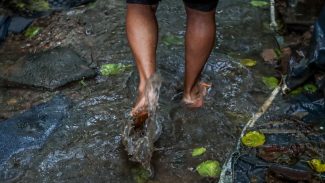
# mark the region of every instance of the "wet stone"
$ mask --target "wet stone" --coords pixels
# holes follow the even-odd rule
[[[35,106],[29,110],[10,119],[4,121],[0,123],[0,139],[1,137],[0,146],[0,181],[5,181],[9,179],[12,179],[15,171],[5,171],[8,166],[7,161],[14,155],[18,153],[24,154],[32,150],[41,148],[48,138],[65,117],[68,113],[69,108],[71,103],[69,99],[61,95],[59,95],[54,97],[51,101]],[[32,155],[25,159],[25,161],[32,159]],[[17,165],[24,162],[15,162],[13,165]]]
[[[275,41],[273,37],[270,33],[269,22],[269,12],[268,8],[258,8],[254,7],[250,4],[250,0],[239,0],[241,1],[235,0],[229,1],[220,2],[218,6],[217,21],[217,42],[218,46],[222,52],[229,54],[235,53],[236,54],[255,54],[260,52],[264,48],[277,46]]]
[[[5,65],[0,68],[0,86],[8,86],[22,86],[39,87],[48,89],[52,90],[64,85],[70,82],[78,80],[95,76],[95,71],[88,67],[87,62],[82,59],[78,54],[71,49],[67,48],[59,48],[59,47],[44,52],[30,55],[22,58],[18,60],[15,64],[11,64]]]
[[[220,54],[219,50],[213,52],[203,73],[202,80],[213,84],[205,99],[205,104],[203,108],[196,110],[191,110],[179,104],[182,96],[184,73],[184,47],[180,45],[171,47],[167,47],[159,42],[157,52],[157,68],[163,79],[160,92],[159,103],[156,115],[156,122],[162,125],[161,135],[152,147],[153,153],[150,162],[154,172],[149,182],[216,182],[201,177],[195,170],[196,166],[209,159],[218,161],[222,164],[232,151],[239,133],[240,126],[248,120],[253,112],[257,111],[255,99],[250,95],[254,82],[251,71],[239,64],[239,60]],[[111,77],[103,77],[99,76],[93,81],[84,80],[87,86],[71,85],[58,89],[75,101],[68,116],[48,139],[41,149],[34,151],[26,150],[11,157],[3,171],[7,175],[11,175],[10,182],[118,182],[127,183],[136,181],[132,172],[142,165],[131,162],[122,142],[121,134],[135,100],[137,92],[138,77],[135,66],[131,72],[127,72]],[[115,63],[129,64],[133,62],[131,53],[127,45],[125,34],[125,1],[113,0],[98,0],[91,9],[81,9],[79,14],[66,15],[67,13],[60,14],[60,19],[51,21],[48,30],[57,30],[57,32],[67,32],[61,42],[63,46],[71,45],[84,58],[93,58],[95,62],[100,64]],[[163,0],[159,6],[157,12],[161,36],[168,34],[183,37],[184,33],[185,13],[182,1]],[[233,41],[244,36],[249,39],[255,31],[249,35],[239,26],[241,19],[250,8],[246,6],[241,15],[231,16],[237,12],[226,11],[227,17],[223,19],[224,14],[218,14],[219,30],[226,34],[228,30],[233,30],[223,40],[224,47],[242,51],[241,47],[250,47],[250,41],[245,42],[246,46]],[[250,3],[248,1],[236,0],[232,1],[220,1],[219,10],[225,7],[239,11],[237,6]],[[204,146],[207,150],[205,154],[199,157],[191,157],[192,149]],[[19,95],[11,92],[11,87],[0,101],[6,102]],[[36,95],[35,102],[43,99],[46,94],[29,89],[30,96]],[[257,14],[253,18],[247,17],[245,23],[246,29],[250,29],[248,25],[256,25],[247,20],[253,20]],[[22,101],[31,101],[30,97],[21,91]],[[236,17],[231,28],[227,18]],[[19,107],[9,111],[20,111]],[[55,92],[47,91],[49,96]],[[74,20],[67,24],[67,19]],[[92,34],[86,35],[87,29]],[[235,37],[230,36],[234,31]],[[78,22],[77,26],[72,22]],[[259,40],[256,38],[257,45]],[[4,181],[3,177],[0,182]]]

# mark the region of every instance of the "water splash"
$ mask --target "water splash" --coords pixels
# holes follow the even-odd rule
[[[159,138],[162,131],[161,123],[157,119],[157,112],[159,96],[160,89],[162,81],[160,74],[155,74],[150,78],[148,79],[145,90],[145,96],[148,103],[148,117],[144,123],[140,128],[135,128],[134,124],[132,119],[128,119],[123,130],[122,137],[122,141],[125,146],[131,161],[139,162],[143,167],[149,171],[151,175],[153,175],[153,171],[150,164],[150,161],[155,148],[154,149],[154,144]]]

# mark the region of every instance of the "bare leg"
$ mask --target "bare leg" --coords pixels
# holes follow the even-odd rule
[[[138,97],[133,109],[132,110],[131,115],[136,115],[146,109],[146,103],[144,93],[146,82],[150,76],[154,74],[156,70],[156,51],[158,36],[158,26],[155,14],[156,7],[148,5],[136,4],[128,4],[127,7],[126,26],[127,36],[133,55],[135,59],[139,75],[140,80],[138,88]]]
[[[216,25],[215,24],[215,11],[208,12],[204,12],[196,10],[190,8],[186,8],[187,18],[187,24],[185,40],[185,60],[186,64],[185,68],[184,89],[183,101],[188,104],[194,107],[201,107],[203,104],[203,96],[205,93],[204,89],[208,86],[202,83],[197,83],[202,70],[214,46],[215,40]]]

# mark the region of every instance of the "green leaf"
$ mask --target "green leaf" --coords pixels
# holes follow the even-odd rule
[[[325,171],[325,162],[324,164],[321,160],[317,159],[313,159],[310,161],[308,161],[308,163],[311,167],[313,169],[317,172],[320,173],[324,173]]]
[[[25,32],[25,34],[24,32],[25,37],[29,38],[33,38],[34,37],[40,32],[41,28],[39,27],[34,26],[30,26]]]
[[[265,138],[264,134],[261,133],[257,131],[252,131],[250,132],[249,132],[242,137],[241,140],[244,145],[250,147],[257,147],[263,145],[265,142]]]
[[[307,85],[303,85],[305,86],[303,87],[306,92],[311,93],[315,93],[317,90],[317,86],[316,86],[313,84],[305,84]]]
[[[262,80],[265,85],[270,89],[273,89],[277,87],[279,83],[278,79],[274,77],[263,77]]]
[[[120,63],[118,64],[105,64],[101,66],[100,71],[101,75],[103,76],[107,76],[116,75],[121,73],[125,71],[129,68],[133,66],[131,65],[125,65]]]
[[[221,170],[220,165],[218,161],[210,160],[206,160],[208,161],[203,162],[196,167],[196,169],[201,176],[206,177],[213,177],[215,178],[219,176],[221,172]]]
[[[269,3],[265,1],[258,0],[254,0],[250,2],[251,5],[257,7],[265,7],[269,5]]]
[[[206,148],[202,147],[198,147],[200,148],[195,148],[192,152],[192,157],[199,156],[205,153],[206,152]]]
[[[183,39],[182,37],[168,34],[162,37],[162,43],[166,45],[166,46],[179,45],[183,45]]]
[[[257,64],[256,60],[250,59],[242,59],[240,62],[241,64],[248,67],[252,67],[256,65]]]

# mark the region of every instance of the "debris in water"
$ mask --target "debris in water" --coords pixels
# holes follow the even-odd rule
[[[196,169],[201,176],[206,177],[211,177],[215,178],[219,176],[221,172],[221,170],[220,165],[218,161],[210,160],[206,160],[208,161],[203,162],[196,167]]]
[[[257,147],[263,145],[265,142],[265,138],[264,134],[261,133],[257,131],[252,131],[247,133],[242,137],[242,139],[241,140],[244,145],[250,147]]]
[[[192,157],[199,156],[205,153],[206,152],[206,148],[202,147],[198,147],[200,148],[195,148],[192,152]]]

